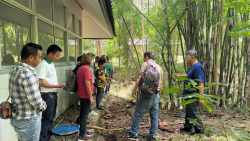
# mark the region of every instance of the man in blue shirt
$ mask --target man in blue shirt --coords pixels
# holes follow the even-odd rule
[[[191,132],[191,135],[202,133],[203,133],[204,128],[201,121],[200,122],[199,109],[199,104],[202,108],[205,106],[198,101],[196,101],[192,103],[186,105],[186,114],[184,128],[181,128],[180,131]],[[189,71],[188,74],[182,74],[184,75],[178,74],[174,74],[174,76],[184,76],[192,80],[197,79],[196,81],[198,85],[196,86],[204,87],[206,86],[205,77],[205,70],[201,63],[197,60],[198,54],[197,56],[197,51],[193,50],[190,50],[186,52],[186,62],[192,66]],[[205,94],[206,92],[203,88],[194,90],[186,89],[186,85],[187,85],[189,81],[185,79],[184,84],[183,96],[189,94],[197,93],[201,94]],[[197,119],[197,121],[199,121],[200,125],[193,125],[193,124],[189,122],[189,118]],[[195,132],[193,132],[193,131],[193,126],[195,130]],[[193,98],[189,98],[191,99],[195,99],[194,96]]]

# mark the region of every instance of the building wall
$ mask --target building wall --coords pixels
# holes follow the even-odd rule
[[[17,141],[17,137],[15,132],[13,128],[10,124],[10,120],[6,120],[0,119],[0,141]],[[60,89],[58,95],[58,100],[57,113],[56,118],[62,114],[63,112],[73,104],[72,101],[72,96],[74,95],[70,95],[69,92],[65,91],[62,89]],[[0,102],[2,102],[6,100],[9,94],[8,87],[8,78],[9,76],[7,71],[4,71],[6,72],[0,74],[0,79],[1,77],[0,84]],[[62,83],[65,84],[69,76],[71,71],[74,69],[75,65],[66,65],[68,66],[56,67],[58,82],[58,83]]]

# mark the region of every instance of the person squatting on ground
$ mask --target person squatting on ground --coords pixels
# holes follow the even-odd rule
[[[198,101],[196,101],[192,103],[186,105],[186,114],[184,128],[181,128],[180,131],[190,132],[192,136],[193,135],[196,134],[203,133],[204,128],[200,119],[199,112],[199,105],[201,105],[201,107],[205,106]],[[201,63],[197,60],[198,54],[197,56],[197,51],[193,50],[190,50],[186,52],[186,59],[188,64],[192,66],[188,73],[189,74],[174,74],[174,76],[182,76],[186,77],[190,79],[199,79],[199,81],[195,81],[199,84],[197,86],[205,87],[206,86],[205,75],[205,70]],[[201,94],[205,94],[206,92],[203,87],[201,90],[197,89],[198,90],[193,90],[185,89],[185,87],[188,83],[189,82],[188,80],[184,80],[184,85],[183,96],[190,94],[197,93]],[[193,124],[189,122],[189,118],[197,119],[200,124],[201,125],[193,125]],[[192,98],[187,99],[185,100],[194,99],[199,99],[194,97]],[[193,126],[195,130],[195,132],[193,132]]]
[[[96,103],[96,108],[99,110],[103,110],[103,108],[100,104],[101,101],[104,93],[104,85],[107,86],[108,86],[107,82],[105,80],[105,73],[104,73],[102,68],[104,67],[106,62],[105,60],[101,58],[98,63],[98,66],[96,67],[95,74],[98,78],[99,84],[98,82],[97,88]]]
[[[110,78],[110,82],[109,80],[108,85],[105,90],[105,94],[107,94],[109,92],[111,83],[111,79],[113,76],[113,68],[111,64],[110,62],[109,64],[109,58],[107,55],[106,59],[107,63],[106,61],[106,67],[107,73]]]
[[[134,140],[139,140],[138,137],[138,131],[141,119],[141,116],[145,114],[145,113],[149,111],[150,112],[151,126],[149,132],[150,132],[148,136],[149,140],[154,141],[156,141],[156,139],[157,138],[153,137],[157,135],[158,125],[158,114],[159,102],[162,89],[163,79],[163,72],[161,68],[154,60],[154,54],[151,52],[145,52],[144,55],[144,63],[143,63],[140,71],[140,75],[136,82],[136,84],[133,90],[132,95],[135,99],[136,91],[136,90],[138,87],[143,73],[148,66],[148,63],[154,67],[155,67],[159,74],[159,81],[158,85],[157,90],[154,95],[149,95],[145,93],[141,93],[140,96],[140,97],[136,105],[135,111],[133,117],[131,130],[130,128],[130,133],[131,134],[127,135],[127,139]]]
[[[64,84],[58,84],[56,71],[54,63],[58,60],[61,54],[62,50],[59,46],[55,45],[51,45],[47,50],[47,55],[39,64],[36,69],[37,75],[39,79],[41,91],[41,94],[43,99],[46,103],[47,104],[47,108],[42,114],[42,120],[40,137],[40,141],[48,141],[51,139],[52,133],[52,125],[56,115],[57,101],[58,95],[57,97],[58,92],[58,88],[62,88],[67,86]]]
[[[91,139],[86,135],[90,134],[86,128],[88,116],[90,112],[90,106],[94,104],[94,100],[92,95],[93,89],[93,82],[92,80],[93,78],[89,68],[93,66],[92,56],[88,54],[86,54],[81,58],[81,62],[82,66],[78,69],[77,74],[77,80],[78,86],[77,93],[80,99],[81,104],[80,117],[80,133],[78,139],[81,140],[86,140]]]
[[[32,43],[27,43],[29,44],[24,45],[21,51],[21,61],[14,67],[10,70],[9,75],[9,92],[12,104],[12,117],[10,121],[12,126],[17,134],[18,141],[38,141],[41,129],[41,120],[40,113],[46,109],[46,104],[41,97],[39,87],[39,83],[38,78],[33,67],[36,67],[40,63],[42,54],[42,46]]]

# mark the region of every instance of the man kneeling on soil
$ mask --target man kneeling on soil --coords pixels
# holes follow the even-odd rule
[[[156,141],[156,137],[158,128],[158,115],[159,101],[162,89],[163,72],[161,68],[154,60],[154,54],[151,52],[145,52],[144,55],[144,63],[143,63],[140,71],[140,75],[133,90],[132,95],[135,99],[136,91],[137,87],[138,88],[142,75],[146,69],[147,68],[151,65],[155,68],[158,73],[159,79],[158,77],[159,83],[157,81],[158,86],[156,85],[157,90],[153,95],[149,95],[145,93],[142,92],[138,101],[136,105],[135,111],[133,116],[132,125],[129,136],[128,134],[126,139],[133,140],[139,140],[138,137],[138,131],[140,123],[141,117],[143,115],[148,111],[150,112],[151,126],[149,132],[150,130],[148,137],[150,141]],[[149,66],[147,65],[150,64]]]

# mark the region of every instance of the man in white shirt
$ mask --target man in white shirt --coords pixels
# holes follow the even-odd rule
[[[57,99],[58,88],[62,88],[67,86],[64,84],[58,84],[55,66],[53,62],[56,62],[59,58],[61,54],[62,50],[59,46],[55,45],[51,45],[47,50],[47,55],[39,64],[36,69],[41,89],[41,95],[43,99],[46,103],[47,104],[47,108],[42,114],[42,120],[40,137],[40,141],[49,141],[52,135],[52,127],[53,121],[56,115]]]

